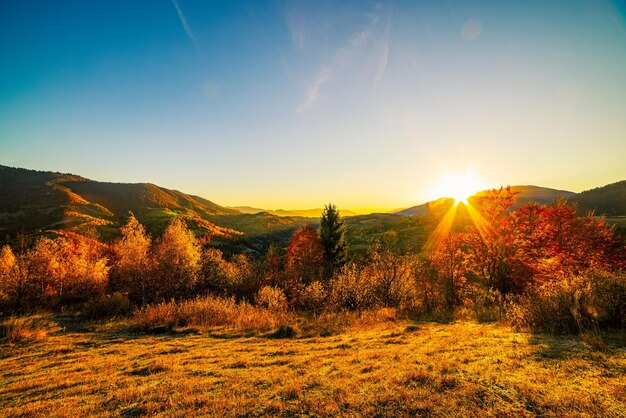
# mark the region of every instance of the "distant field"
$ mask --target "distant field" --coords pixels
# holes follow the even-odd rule
[[[234,416],[626,416],[626,338],[623,334],[606,336],[604,342],[574,337],[550,337],[516,333],[505,327],[473,323],[435,324],[413,324],[403,320],[374,325],[367,329],[351,329],[337,336],[308,338],[272,339],[261,336],[245,337],[222,330],[181,332],[156,335],[131,334],[115,323],[56,331],[40,341],[27,346],[1,347],[0,376],[0,415],[5,416],[194,416],[199,415]]]

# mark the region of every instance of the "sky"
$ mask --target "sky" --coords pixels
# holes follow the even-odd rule
[[[222,205],[246,205],[268,209],[316,208],[332,201],[341,208],[365,212],[411,206],[438,197],[451,178],[471,179],[477,187],[529,184],[579,191],[626,179],[626,3],[610,1],[337,1],[218,1],[164,0],[103,2],[2,0],[0,4],[0,165],[74,173],[99,181],[149,182],[204,197]]]

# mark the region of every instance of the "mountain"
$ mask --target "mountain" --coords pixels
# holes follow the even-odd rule
[[[247,206],[235,206],[229,208],[235,209],[243,213],[250,214],[255,214],[259,213],[264,212],[278,216],[285,217],[297,217],[320,218],[323,211],[322,208],[309,209],[301,210],[282,210],[284,209],[270,210],[264,209]],[[345,217],[354,216],[358,214],[349,210],[344,209],[340,209],[341,215]]]
[[[257,208],[249,206],[231,206],[233,207],[228,207],[230,208],[238,211],[245,214],[255,214],[263,212],[272,212],[270,211],[265,209]]]
[[[569,201],[578,205],[579,213],[585,213],[593,210],[597,215],[615,216],[626,216],[626,179],[615,183],[585,191],[570,197]]]
[[[542,205],[548,204],[559,200],[560,199],[567,199],[576,194],[570,191],[561,190],[542,187],[529,185],[523,186],[511,186],[511,190],[519,193],[511,209],[515,210],[528,204],[529,203],[536,203]]]
[[[562,199],[568,199],[576,194],[573,192],[529,185],[523,186],[511,186],[511,190],[519,193],[515,202],[511,209],[513,210],[532,202],[540,204],[547,204]],[[443,213],[454,203],[453,199],[446,197],[395,212],[393,213],[403,216],[412,216]],[[469,198],[470,200],[488,191],[482,191]]]
[[[424,215],[437,214],[441,212],[445,213],[450,206],[454,203],[454,199],[445,197],[439,199],[405,209],[397,211],[392,214],[403,216],[417,216]]]

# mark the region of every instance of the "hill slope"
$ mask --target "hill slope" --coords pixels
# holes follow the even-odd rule
[[[224,207],[203,198],[168,189],[149,183],[113,183],[93,181],[76,175],[0,166],[0,238],[13,238],[20,232],[38,235],[70,231],[108,241],[118,236],[120,226],[126,222],[131,211],[153,236],[159,235],[171,219],[176,216],[183,216],[191,229],[198,235],[211,238],[211,244],[229,252],[250,252],[262,254],[272,242],[285,246],[293,233],[299,226],[316,222],[312,218],[280,216],[265,212],[251,214]]]
[[[237,231],[218,226],[211,222],[211,216],[239,213],[232,209],[225,208],[207,200],[147,183],[130,184],[97,182],[76,175],[30,170],[0,166],[0,233],[12,235],[21,231],[29,233],[51,231],[62,229],[83,233],[89,229],[94,229],[106,237],[117,229],[128,217],[130,210],[151,230],[156,231],[162,229],[169,219],[177,214],[185,216],[191,227],[197,229],[198,233],[220,236],[237,234]]]
[[[615,216],[626,216],[626,180],[585,191],[569,198],[569,201],[578,205],[579,211],[583,213],[593,211],[600,215]]]

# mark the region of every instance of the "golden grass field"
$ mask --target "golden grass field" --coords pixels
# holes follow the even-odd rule
[[[25,345],[3,345],[0,366],[0,416],[96,416],[100,417],[169,416],[546,416],[626,416],[626,335],[616,334],[595,338],[539,336],[515,332],[503,325],[460,322],[450,324],[422,323],[397,320],[345,329],[341,334],[325,337],[274,339],[262,335],[250,336],[216,328],[205,330],[184,329],[160,334],[140,334],[128,332],[121,321],[77,326],[69,322],[48,330],[48,335],[31,335],[33,341]]]

